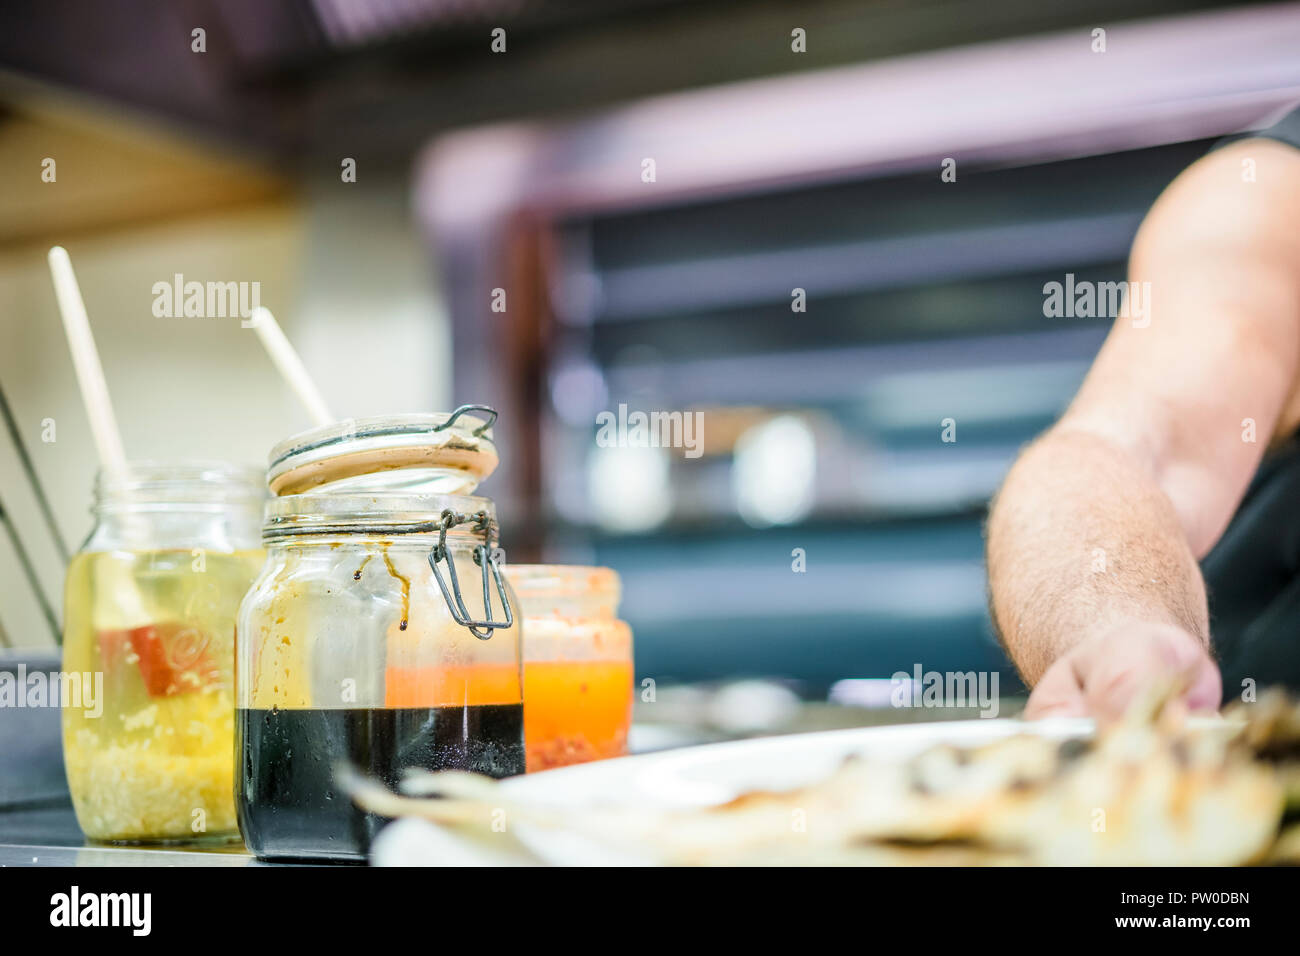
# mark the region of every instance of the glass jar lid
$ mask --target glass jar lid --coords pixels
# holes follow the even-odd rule
[[[309,493],[334,493],[469,494],[495,469],[499,461],[490,429],[498,414],[486,405],[464,405],[450,413],[410,414],[353,419],[300,433],[276,445],[271,452],[266,482],[275,496]]]
[[[527,596],[541,599],[581,599],[600,600],[616,606],[621,596],[621,579],[613,569],[605,567],[566,565],[510,564],[503,567],[506,575],[521,598]]]

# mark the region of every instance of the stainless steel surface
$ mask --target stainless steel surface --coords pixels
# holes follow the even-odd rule
[[[135,866],[245,866],[268,865],[257,862],[239,843],[206,846],[146,847],[127,847],[87,845],[77,824],[72,808],[68,805],[0,810],[0,867],[23,866],[63,866],[106,867]]]
[[[0,867],[23,866],[70,867],[175,866],[244,866],[263,865],[246,853],[230,854],[218,854],[177,850],[100,847],[67,848],[20,844],[0,845]]]

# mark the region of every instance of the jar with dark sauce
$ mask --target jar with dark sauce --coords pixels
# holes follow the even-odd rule
[[[487,443],[485,423],[463,415],[460,425],[469,439],[455,441],[455,459],[431,454],[447,416],[409,416],[394,445],[393,419],[350,422],[293,439],[273,452],[271,487],[299,491],[270,500],[262,533],[268,562],[241,606],[237,642],[236,801],[240,830],[249,849],[263,859],[362,861],[383,819],[356,808],[338,782],[343,767],[396,787],[406,769],[458,769],[502,777],[524,772],[521,624],[514,613],[515,596],[498,569],[496,515],[492,500],[459,492],[472,490],[481,474],[465,474],[466,445]],[[341,461],[385,463],[374,482]],[[309,471],[323,461],[331,480],[312,483]]]

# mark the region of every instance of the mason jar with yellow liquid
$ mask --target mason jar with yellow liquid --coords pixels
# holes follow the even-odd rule
[[[102,699],[92,706],[62,710],[65,765],[78,822],[89,840],[147,844],[237,837],[234,803],[234,628],[240,602],[264,563],[259,527],[265,494],[261,471],[218,462],[158,463],[130,463],[124,476],[99,475],[95,491],[95,527],[67,570],[63,670],[92,675]]]

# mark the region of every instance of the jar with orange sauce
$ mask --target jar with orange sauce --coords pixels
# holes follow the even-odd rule
[[[506,565],[503,569],[519,600],[524,627],[524,710],[526,765],[529,772],[626,754],[634,690],[631,628],[616,616],[622,585],[616,572],[607,568],[552,565]]]

